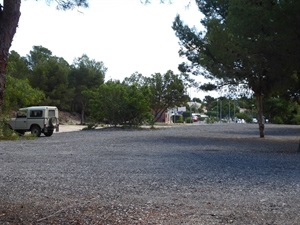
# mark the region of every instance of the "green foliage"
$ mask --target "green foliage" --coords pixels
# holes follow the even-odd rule
[[[216,122],[217,122],[216,117],[209,117],[205,119],[205,122],[208,124],[212,124]]]
[[[295,102],[287,100],[282,98],[277,97],[273,97],[271,98],[267,98],[264,105],[266,118],[268,118],[271,123],[286,124],[299,124],[300,109],[300,105]]]
[[[14,110],[15,110],[21,107],[24,107],[32,105],[38,105],[43,101],[45,97],[43,92],[39,90],[35,89],[31,87],[28,80],[26,79],[22,80],[22,79],[15,78],[8,75],[7,78],[6,86],[5,99],[5,103],[4,107],[5,111]]]
[[[171,120],[175,123],[183,123],[184,121],[183,116],[181,115],[172,115]]]
[[[236,116],[238,119],[243,119],[246,121],[244,122],[251,123],[252,121],[252,115],[251,117],[248,113],[242,112],[244,113],[237,113]]]
[[[188,99],[185,88],[188,81],[184,75],[177,75],[170,71],[165,74],[154,74],[150,77],[145,77],[141,74],[136,72],[129,77],[124,79],[123,83],[109,81],[107,86],[113,86],[109,82],[118,83],[114,89],[110,90],[111,99],[103,98],[102,100],[107,105],[112,105],[115,111],[121,110],[120,121],[114,122],[107,116],[100,115],[102,111],[93,107],[89,107],[88,103],[96,104],[96,102],[99,87],[104,83],[104,77],[106,70],[102,62],[98,62],[91,60],[85,55],[75,60],[73,65],[69,65],[64,59],[52,55],[51,51],[41,46],[34,46],[26,58],[13,51],[9,54],[7,84],[6,82],[5,110],[15,109],[22,107],[31,105],[50,104],[56,105],[62,110],[72,110],[82,113],[84,118],[85,113],[92,114],[91,121],[93,121],[93,117],[115,124],[135,124],[148,123],[153,124],[158,117],[163,114],[164,110],[175,107],[179,105],[185,105]],[[242,97],[235,101],[225,98],[217,99],[210,96],[206,96],[202,103],[206,107],[207,113],[211,118],[217,120],[220,116],[225,117],[232,116],[241,108],[245,109],[250,121],[251,117],[257,115],[255,98]],[[264,107],[265,111],[264,115],[270,122],[294,124],[299,124],[299,104],[295,101],[291,101],[290,95],[278,95],[275,97],[266,97]],[[113,90],[118,90],[118,85],[122,86],[119,96],[113,96]],[[189,111],[183,114],[183,120],[191,116]],[[202,112],[202,109],[191,107],[193,112]],[[114,104],[114,98],[118,100],[118,104]],[[198,98],[193,101],[202,102]],[[295,90],[293,85],[290,90]],[[297,77],[297,72],[294,73],[295,77]],[[105,90],[102,95],[105,96]]]
[[[149,103],[149,98],[150,94],[148,89],[144,87],[140,87],[140,88],[134,85],[129,85],[131,86],[126,86],[126,96],[125,100],[126,104],[126,120],[127,118],[129,124],[138,125],[142,124],[145,120],[149,121],[152,118],[151,111]]]
[[[185,119],[185,123],[193,123],[193,121],[191,117],[186,117]]]
[[[299,40],[300,27],[295,24],[300,24],[299,10],[300,6],[300,2],[296,0],[282,1],[276,1],[264,0],[260,1],[238,0],[208,0],[204,1],[196,1],[200,10],[206,16],[201,22],[206,27],[206,32],[197,32],[196,29],[191,29],[183,23],[178,15],[173,24],[173,28],[180,41],[181,45],[180,55],[186,57],[190,63],[183,63],[179,67],[182,72],[190,72],[196,74],[200,74],[209,79],[215,80],[217,84],[201,85],[205,89],[220,88],[226,85],[239,85],[243,84],[249,87],[253,91],[256,98],[256,103],[258,115],[258,120],[262,122],[263,114],[263,97],[285,94],[292,96],[299,96],[300,92],[300,66],[299,62],[300,54],[300,38]],[[263,126],[260,126],[260,137],[264,136]]]
[[[21,78],[23,80],[13,80],[8,82],[12,88],[7,90],[7,107],[17,108],[29,105],[36,105],[41,104],[58,106],[60,110],[75,111],[81,113],[82,123],[84,123],[85,114],[91,114],[93,118],[100,119],[115,124],[140,124],[146,121],[154,125],[155,120],[169,108],[184,105],[188,98],[185,92],[185,87],[186,83],[191,81],[186,74],[177,75],[170,71],[163,75],[157,73],[148,78],[139,73],[135,73],[130,77],[125,79],[123,83],[113,84],[115,82],[108,82],[104,85],[104,81],[106,69],[103,63],[92,60],[86,55],[75,59],[71,67],[64,59],[52,55],[50,50],[42,46],[33,46],[33,48],[27,56],[22,58],[15,52],[11,52],[10,59],[8,67],[12,74],[12,79]],[[18,98],[22,94],[18,91],[13,93],[12,89],[26,90],[26,98]],[[109,109],[105,115],[101,110],[94,110],[100,105]],[[98,96],[101,101],[97,100]]]
[[[138,87],[143,87],[149,91],[150,96],[149,100],[150,102],[150,106],[154,115],[152,123],[159,121],[166,111],[167,109],[176,107],[181,105],[185,105],[189,98],[186,94],[185,86],[187,82],[188,83],[193,82],[187,76],[183,74],[179,75],[175,75],[173,71],[169,70],[164,74],[156,73],[151,75],[151,77],[143,77],[141,74],[137,73],[132,74],[131,77],[123,79],[125,84],[134,84],[140,86]]]
[[[94,59],[90,59],[87,55],[84,54],[80,57],[75,59],[72,65],[72,70],[70,76],[70,85],[78,88],[84,90],[92,88],[97,88],[102,84],[104,83],[105,75],[107,69],[102,62],[95,61]]]
[[[126,77],[123,82],[124,84],[131,85],[135,85],[140,86],[138,87],[144,86],[146,81],[145,80],[146,78],[140,73],[137,72],[133,73],[130,77]]]
[[[180,40],[182,47],[179,54],[186,56],[192,64],[182,64],[180,67],[182,71],[193,72],[204,75],[206,78],[215,79],[220,79],[216,86],[212,84],[203,85],[204,88],[210,89],[219,88],[220,85],[229,84],[235,85],[243,83],[247,84],[257,95],[268,95],[280,91],[290,90],[295,83],[299,86],[299,74],[293,71],[299,71],[299,65],[298,60],[300,56],[299,50],[300,40],[296,37],[299,32],[299,27],[294,24],[299,22],[298,11],[300,7],[299,1],[280,1],[276,2],[267,0],[260,1],[259,4],[255,1],[243,0],[207,0],[205,1],[197,1],[200,10],[206,16],[202,21],[202,25],[206,27],[206,32],[199,32],[184,25],[179,16],[176,17],[173,26],[177,36]]]
[[[33,48],[29,53],[27,56],[27,59],[29,67],[32,70],[38,65],[43,63],[44,62],[48,61],[52,56],[52,52],[48,49],[42,46],[33,46]]]
[[[174,74],[173,71],[168,70],[163,76],[159,73],[154,74],[146,80],[146,84],[149,88],[151,93],[150,104],[154,114],[155,121],[158,121],[163,112],[165,112],[169,108],[173,108],[180,105],[184,105],[189,99],[188,95],[187,95],[185,90],[184,79],[178,75]]]
[[[149,105],[149,95],[148,90],[143,87],[139,87],[135,85],[129,85],[123,84],[118,81],[108,81],[108,82],[100,86],[97,90],[84,92],[86,93],[84,94],[90,98],[90,107],[91,115],[95,120],[115,125],[125,125],[125,124],[137,126],[142,124],[145,121],[150,119],[151,115],[151,111]]]
[[[202,103],[201,99],[199,98],[195,98],[195,97],[191,100],[194,102]]]
[[[1,10],[0,8],[1,14],[0,20],[1,26],[1,31],[0,35],[1,43],[0,41],[1,55],[0,66],[1,70],[0,83],[0,112],[2,112],[4,104],[4,99],[6,79],[5,80],[6,74],[6,70],[8,61],[9,49],[13,40],[14,35],[15,35],[21,13],[20,14],[20,9],[21,1],[2,1]],[[65,10],[74,8],[75,7],[88,7],[88,0],[71,0],[67,1],[63,0],[56,0],[57,8]],[[12,76],[16,76],[15,75],[12,71]],[[51,0],[47,1],[51,3]]]
[[[296,125],[300,125],[300,112],[296,115],[295,115],[291,121],[291,123]]]
[[[6,119],[2,119],[0,122],[0,140],[16,140],[18,139],[18,135],[16,135],[14,131],[10,129],[8,125],[7,126],[7,121]]]
[[[94,60],[89,59],[89,57],[85,54],[80,57],[74,60],[69,77],[70,88],[74,90],[75,94],[72,104],[73,106],[73,110],[77,111],[77,112],[81,113],[81,117],[82,119],[81,123],[84,123],[84,119],[87,107],[89,100],[87,97],[86,92],[97,89],[100,85],[104,83],[105,75],[107,69],[102,62],[98,62]]]
[[[30,69],[29,69],[27,60],[25,57],[21,57],[17,52],[13,51],[11,51],[8,58],[7,70],[7,74],[15,78],[22,79],[28,79],[30,75]]]
[[[70,67],[68,63],[62,58],[56,57],[52,55],[51,51],[43,47],[39,46],[34,46],[33,49],[28,56],[28,63],[32,71],[30,78],[30,84],[35,88],[42,90],[45,94],[45,101],[42,103],[45,105],[54,105],[62,109],[68,110],[70,108],[71,100],[73,97],[73,89],[68,88],[68,78],[70,71]]]
[[[218,111],[207,111],[206,115],[210,117],[211,118],[217,118],[219,115]]]
[[[280,116],[274,116],[274,118],[272,120],[273,123],[278,124],[284,124],[283,118]]]
[[[20,138],[28,140],[30,140],[37,138],[31,135],[32,134],[28,135],[22,136],[9,128],[7,121],[8,120],[4,117],[2,117],[0,121],[0,141],[3,140],[19,140]]]
[[[9,72],[13,78],[20,78],[24,84],[33,87],[33,90],[39,90],[44,93],[44,97],[41,102],[36,99],[32,101],[27,100],[25,101],[16,100],[16,95],[19,95],[19,88],[21,80],[12,81],[14,88],[18,88],[17,93],[12,93],[11,90],[7,90],[8,105],[12,104],[13,107],[26,106],[29,104],[34,104],[55,105],[61,109],[69,111],[71,110],[83,113],[82,118],[84,118],[85,109],[88,101],[82,93],[83,91],[97,88],[103,83],[106,70],[102,62],[96,62],[95,60],[91,60],[85,55],[74,60],[74,64],[70,66],[64,59],[52,55],[52,52],[48,49],[42,46],[33,46],[33,48],[27,56],[28,57],[20,57],[19,54],[13,51],[10,54],[9,62],[7,67]],[[37,94],[31,90],[23,89],[27,92],[25,96],[29,95],[32,99],[31,93]]]

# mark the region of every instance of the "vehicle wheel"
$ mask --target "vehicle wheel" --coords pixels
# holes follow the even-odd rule
[[[41,128],[39,126],[35,125],[36,126],[32,126],[31,129],[31,133],[33,136],[40,137],[41,133]]]
[[[44,135],[48,137],[52,135],[53,134],[53,130],[48,130],[50,131],[44,132]]]
[[[51,117],[49,121],[49,125],[52,127],[55,127],[57,124],[57,118],[55,117]]]

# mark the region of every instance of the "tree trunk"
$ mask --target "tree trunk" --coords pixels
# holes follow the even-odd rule
[[[85,121],[85,118],[84,120],[85,116],[85,110],[86,109],[82,108],[81,113],[81,125],[84,125]]]
[[[86,102],[85,104],[84,99],[82,99],[81,104],[81,120],[80,124],[83,125],[85,124],[85,116]]]
[[[4,98],[6,79],[6,70],[9,51],[14,35],[15,35],[21,13],[20,12],[21,0],[4,0],[3,2],[3,6],[1,6],[0,11],[0,112],[1,114],[3,108],[4,102]]]
[[[257,94],[256,97],[256,101],[258,113],[258,120],[259,128],[260,138],[264,138],[265,135],[264,130],[264,124],[263,107],[263,95],[259,94]]]

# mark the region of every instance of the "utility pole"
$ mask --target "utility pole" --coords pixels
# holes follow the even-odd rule
[[[230,106],[230,98],[229,100],[229,123],[231,121],[231,117]]]

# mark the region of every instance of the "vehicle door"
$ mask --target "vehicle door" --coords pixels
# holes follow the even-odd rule
[[[42,128],[43,128],[45,123],[44,120],[43,114],[43,110],[41,109],[31,109],[29,112],[29,116],[28,118],[30,125],[35,124],[39,125],[41,129]]]
[[[15,130],[26,130],[27,128],[27,110],[22,110],[18,111],[16,115],[15,126]]]

